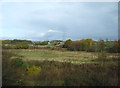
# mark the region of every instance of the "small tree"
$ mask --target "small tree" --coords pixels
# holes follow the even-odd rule
[[[41,71],[41,67],[39,67],[34,65],[30,67],[27,67],[27,72],[28,76],[32,77],[36,77],[35,76],[37,77],[40,73]]]
[[[15,58],[11,60],[11,65],[14,67],[21,67],[23,63],[22,59],[20,58]]]
[[[63,47],[66,48],[70,48],[70,44],[72,43],[72,39],[71,41],[70,39],[66,41]]]
[[[24,42],[23,43],[15,44],[14,47],[16,49],[25,49],[29,48],[29,47],[28,43]]]
[[[100,40],[98,43],[98,46],[99,52],[103,52],[105,49],[105,45],[104,40]]]

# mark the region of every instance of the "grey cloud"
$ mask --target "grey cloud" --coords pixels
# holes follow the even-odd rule
[[[62,39],[62,33],[65,33],[66,33],[66,39],[70,38],[74,40],[78,40],[82,38],[93,38],[98,39],[102,37],[104,39],[106,39],[106,37],[113,39],[117,39],[117,32],[118,34],[117,25],[117,20],[116,22],[117,14],[117,3],[110,3],[106,2],[108,3],[23,3],[25,4],[19,3],[18,7],[17,5],[16,5],[8,9],[4,9],[7,11],[2,13],[6,16],[3,16],[4,20],[3,21],[5,29],[6,27],[6,26],[11,29],[13,28],[17,30],[17,28],[21,28],[26,34],[24,35],[26,39],[31,39],[38,40],[36,39],[43,40]],[[60,31],[61,33],[57,32],[45,32],[49,30],[51,30],[49,29]],[[45,35],[41,37],[41,33],[45,33]],[[9,12],[9,16],[6,18],[4,17],[6,17]],[[16,7],[18,10],[12,9]],[[7,10],[9,10],[14,13],[11,13]],[[15,17],[17,19],[14,19],[14,15]]]

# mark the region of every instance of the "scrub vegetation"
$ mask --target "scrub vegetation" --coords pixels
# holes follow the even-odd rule
[[[5,86],[118,86],[120,85],[118,77],[119,72],[118,63],[120,62],[119,57],[120,59],[120,40],[118,41],[110,41],[106,40],[106,41],[102,40],[98,41],[94,41],[91,39],[84,39],[76,41],[73,41],[69,39],[64,42],[60,41],[56,41],[52,42],[48,41],[38,42],[34,42],[26,40],[3,40],[2,43],[2,71],[2,85]]]

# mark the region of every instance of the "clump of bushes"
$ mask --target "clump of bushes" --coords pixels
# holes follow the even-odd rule
[[[115,41],[106,41],[106,42],[103,40],[98,41],[94,41],[91,39],[84,39],[76,41],[73,41],[69,39],[70,40],[67,40],[63,46],[63,48],[67,48],[67,50],[76,51],[81,51],[96,52],[101,52],[105,51],[111,53],[119,53],[120,51],[120,40],[117,41],[119,42]]]
[[[79,65],[75,65],[75,64],[61,62],[51,61],[42,61],[44,62],[38,61],[40,62],[36,61],[31,61],[28,63],[32,62],[30,63],[38,66],[39,68],[39,65],[42,69],[42,72],[41,70],[40,74],[36,80],[39,81],[40,85],[46,86],[44,85],[51,86],[58,86],[56,85],[65,86],[98,86],[115,85],[113,86],[117,85],[117,76],[116,78],[117,74],[118,68],[116,64],[115,63],[105,64],[104,66],[98,63],[97,64],[89,63],[89,64],[87,63]],[[110,79],[114,79],[115,80],[110,80]],[[37,84],[38,83],[34,84],[37,85]]]
[[[63,46],[63,47],[69,49],[67,50],[78,51],[86,51],[93,45],[94,41],[91,39],[86,39],[75,41],[71,41],[70,39],[68,40],[67,40]]]
[[[21,67],[23,64],[23,62],[21,58],[15,58],[11,60],[11,65],[14,67]]]
[[[13,46],[12,45],[8,45],[2,44],[2,49],[13,49]]]
[[[107,50],[108,52],[113,53],[120,53],[120,40],[117,42],[111,42],[111,44],[109,44],[108,48],[109,47]]]
[[[34,41],[35,45],[48,45],[48,42],[50,41],[42,41],[44,42],[37,41],[39,42],[35,42]]]
[[[29,47],[28,43],[18,43],[20,44],[15,44],[14,47],[16,49],[28,49]]]
[[[39,75],[41,71],[41,67],[39,67],[34,65],[30,67],[27,67],[27,74],[30,76],[35,76]]]
[[[98,60],[104,62],[106,61],[107,57],[106,53],[104,52],[99,52],[98,55]]]
[[[25,68],[30,67],[30,65],[26,62],[24,62],[22,66]]]
[[[15,55],[13,52],[7,51],[3,49],[2,52],[2,86],[8,86],[12,84],[14,82],[16,82],[12,80],[14,77],[15,81],[17,79],[17,75],[19,74],[15,74],[15,69],[13,69],[13,67],[11,65],[11,59],[10,59],[12,56],[16,56]]]
[[[72,43],[72,40],[68,39],[70,40],[67,40],[63,46],[63,48],[70,48],[70,44]]]
[[[46,48],[52,48],[50,46],[46,46]]]

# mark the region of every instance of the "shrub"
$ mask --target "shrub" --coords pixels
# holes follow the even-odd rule
[[[45,41],[41,42],[39,41],[34,43],[36,44],[34,45],[48,45],[48,42],[50,41]]]
[[[50,48],[50,46],[46,46],[46,48]]]
[[[39,41],[34,43],[36,45],[40,45],[42,43]]]
[[[98,50],[101,52],[105,50],[105,45],[104,40],[100,40],[98,43]]]
[[[63,46],[65,48],[69,48],[71,43],[72,43],[72,40],[68,39],[70,40],[67,40]]]
[[[69,50],[78,51],[83,50],[84,46],[83,48],[83,45],[81,41],[76,41],[72,43],[71,42],[69,49],[68,47]]]
[[[15,56],[15,53],[7,50],[5,50],[3,48],[2,53],[2,86],[9,86],[14,82],[17,80],[15,78],[19,78],[16,76],[19,74],[15,74],[15,68],[14,70],[11,66],[11,62],[10,64],[11,60],[9,59],[13,56]],[[14,78],[14,80],[11,80],[11,77],[13,79]]]
[[[31,66],[26,62],[24,62],[22,66],[26,68]]]
[[[67,40],[64,45],[64,47],[68,49],[68,50],[79,51],[88,51],[90,47],[94,44],[94,41],[91,39],[83,39],[81,40],[80,40],[72,42],[71,40]]]
[[[48,45],[48,42],[50,41],[43,41],[43,43],[42,41],[40,45]]]
[[[39,67],[34,65],[31,67],[27,67],[27,74],[30,76],[38,76],[39,75],[41,71],[41,67]]]
[[[92,47],[91,45],[87,51],[90,52],[96,52],[97,50],[97,46],[96,45],[92,45]]]
[[[3,44],[2,47],[2,49],[12,49],[13,48],[12,45],[7,45]]]
[[[118,50],[119,44],[119,43],[115,41],[107,41],[105,44],[105,50],[110,53],[117,53],[119,49]]]
[[[15,49],[25,49],[29,48],[29,47],[28,43],[24,43],[26,42],[22,43],[16,44],[14,46]]]
[[[22,59],[18,58],[15,58],[11,60],[11,65],[14,67],[20,67],[24,64],[23,63]]]
[[[103,62],[103,64],[106,60],[107,56],[105,52],[99,52],[98,55],[98,60]]]

